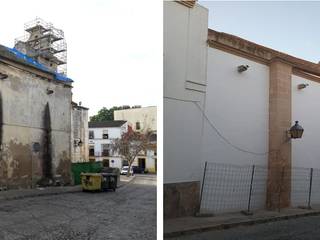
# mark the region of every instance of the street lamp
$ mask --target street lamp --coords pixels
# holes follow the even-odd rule
[[[289,131],[290,136],[292,139],[301,138],[304,131],[304,130],[298,123],[298,121],[295,121],[295,125],[292,126]]]

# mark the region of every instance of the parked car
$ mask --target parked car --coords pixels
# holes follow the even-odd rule
[[[138,166],[133,166],[132,168],[134,173],[136,173],[140,174],[145,173],[145,169],[142,168]]]
[[[122,175],[127,175],[129,168],[129,166],[123,166],[120,173]],[[130,169],[130,173],[132,176],[134,172],[132,166]]]

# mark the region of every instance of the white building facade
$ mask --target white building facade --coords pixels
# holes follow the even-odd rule
[[[169,218],[196,214],[200,210],[201,187],[203,182],[205,162],[241,166],[259,166],[267,171],[263,183],[265,189],[261,191],[260,202],[269,209],[280,207],[297,206],[300,200],[296,198],[297,188],[308,189],[308,186],[297,185],[298,174],[296,170],[299,167],[320,169],[320,152],[316,142],[320,129],[318,125],[320,117],[316,110],[320,93],[320,65],[290,56],[229,34],[208,30],[208,10],[198,4],[178,2],[164,2],[164,193],[165,217]],[[289,140],[287,132],[297,119],[305,130],[302,138],[298,140]],[[276,196],[280,173],[278,169],[286,169],[283,176],[281,200]],[[239,203],[240,199],[230,195],[224,200],[226,206],[230,198]],[[315,193],[312,200],[320,202],[320,195]],[[239,67],[244,67],[245,71],[239,71]],[[310,176],[307,170],[305,175]]]
[[[206,74],[208,18],[208,10],[197,4],[192,9],[177,2],[164,2],[164,136],[163,146],[164,152],[164,207],[165,217],[173,217],[193,214],[198,207],[199,202],[202,154],[201,153],[201,146],[203,130],[203,121],[202,116],[197,107],[194,103],[198,103],[202,108],[205,106]],[[186,203],[181,205],[180,199]],[[183,200],[180,196],[185,196]]]
[[[122,158],[117,154],[112,151],[112,143],[115,139],[119,139],[123,133],[127,132],[128,126],[126,121],[106,121],[102,122],[89,122],[89,159],[97,161],[105,161],[108,167],[120,168],[124,165]]]
[[[135,131],[143,133],[151,132],[153,135],[153,144],[156,146],[157,122],[157,108],[154,106],[147,107],[140,107],[114,111],[114,120],[123,120],[128,122],[128,126],[132,128]],[[134,161],[133,166],[138,166],[143,169],[145,169],[150,173],[157,173],[157,154],[156,147],[148,149],[144,152],[139,155]]]
[[[144,132],[149,131],[156,131],[157,129],[157,108],[154,106],[150,106],[148,107],[139,107],[120,110],[118,110],[114,111],[114,120],[123,120],[127,121],[129,126],[135,131],[140,131]]]

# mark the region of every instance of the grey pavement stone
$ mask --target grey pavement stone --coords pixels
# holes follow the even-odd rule
[[[320,215],[320,210],[319,206],[315,206],[314,208],[310,210],[295,208],[282,209],[280,212],[276,211],[267,211],[263,210],[254,212],[254,214],[249,216],[239,213],[221,214],[216,216],[210,217],[187,217],[183,218],[169,219],[165,220],[164,225],[164,236],[168,238],[169,237],[177,237],[181,235],[196,234],[200,232],[218,230],[237,227],[243,225],[251,225],[270,222],[278,221],[286,219],[290,219],[307,216]]]
[[[222,230],[198,233],[191,235],[182,236],[169,239],[176,240],[213,240],[211,239],[220,240],[257,240],[255,239],[264,240],[309,240],[320,239],[320,216],[309,216],[275,222],[269,222],[267,223],[249,226],[241,226],[234,228]]]

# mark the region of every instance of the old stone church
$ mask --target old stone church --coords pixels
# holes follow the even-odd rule
[[[66,63],[65,53],[66,49],[64,42],[63,32],[44,22],[40,18],[25,25],[26,37],[16,40],[14,49],[0,45],[0,175],[0,189],[21,188],[30,188],[39,185],[50,185],[67,184],[71,182],[70,170],[72,145],[71,138],[72,80],[67,77],[63,67]]]

